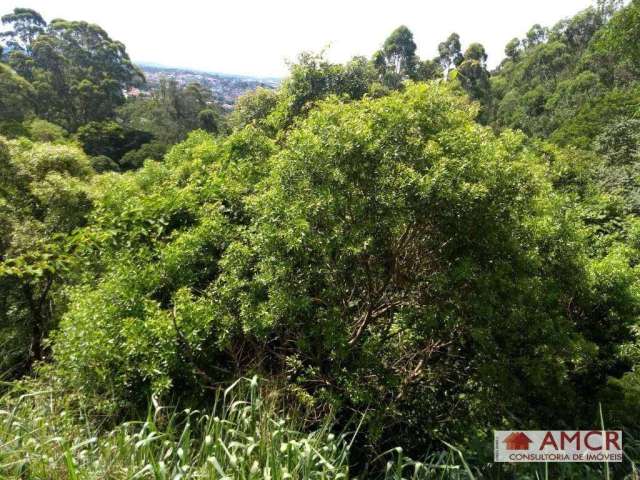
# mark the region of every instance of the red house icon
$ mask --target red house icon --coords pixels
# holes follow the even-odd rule
[[[506,443],[508,450],[528,450],[529,444],[533,442],[528,436],[521,432],[513,432],[504,439],[502,443]]]

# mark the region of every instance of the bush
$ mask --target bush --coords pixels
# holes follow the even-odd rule
[[[154,136],[147,132],[125,128],[113,121],[106,121],[104,122],[91,122],[79,128],[76,135],[78,140],[87,154],[93,156],[106,156],[117,162],[128,152],[139,148],[144,144],[152,140]]]
[[[58,305],[52,299],[61,294],[61,276],[67,273],[69,255],[65,238],[77,227],[82,225],[91,206],[86,182],[93,172],[84,153],[75,146],[35,143],[23,138],[6,142],[0,136],[0,236],[0,365],[0,369],[5,379],[28,372],[33,363],[45,358],[45,338],[50,330],[55,327],[59,314]]]
[[[120,405],[142,405],[149,394],[168,396],[177,391],[185,401],[203,400],[207,385],[253,370],[288,380],[301,400],[320,411],[332,406],[340,413],[364,411],[369,441],[395,445],[410,437],[412,450],[423,452],[440,435],[462,439],[523,419],[538,427],[591,425],[598,399],[607,394],[608,378],[629,369],[616,346],[632,338],[628,328],[638,315],[638,300],[629,252],[621,247],[605,258],[589,260],[582,223],[562,194],[554,192],[546,164],[524,142],[524,137],[508,131],[499,136],[473,122],[477,110],[442,84],[416,84],[382,98],[345,103],[335,98],[324,102],[293,126],[280,147],[250,126],[221,141],[199,132],[171,150],[163,164],[149,163],[136,174],[104,179],[96,187],[96,212],[84,235],[94,243],[87,254],[95,270],[73,291],[71,305],[54,340],[58,372],[69,385],[91,396],[114,393]]]
[[[35,119],[28,124],[29,137],[34,141],[39,142],[63,142],[66,138],[68,134],[62,127],[42,119]]]
[[[237,99],[233,111],[230,116],[230,123],[233,128],[238,129],[251,124],[255,126],[265,126],[267,118],[277,105],[278,99],[278,92],[261,87],[259,87],[253,91],[248,92],[241,96]]]
[[[200,128],[210,133],[217,133],[222,129],[220,128],[221,120],[220,115],[212,109],[208,108],[203,110],[198,113],[198,123]]]
[[[166,145],[156,142],[150,142],[142,145],[138,148],[125,153],[119,163],[123,170],[128,170],[140,168],[144,163],[145,160],[162,160],[163,157],[167,150]]]
[[[103,173],[109,171],[119,171],[120,169],[119,165],[110,158],[104,155],[98,155],[90,158],[91,163],[92,167],[95,171],[99,173]]]
[[[21,137],[29,137],[29,132],[23,122],[17,121],[12,121],[2,120],[0,123],[0,135],[4,136],[11,139],[15,139]]]

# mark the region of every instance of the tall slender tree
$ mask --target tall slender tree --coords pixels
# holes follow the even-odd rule
[[[438,45],[438,50],[439,54],[438,59],[444,71],[445,75],[453,68],[457,67],[463,61],[460,38],[458,34],[454,32],[443,42]]]

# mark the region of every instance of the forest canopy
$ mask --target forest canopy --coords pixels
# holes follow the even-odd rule
[[[146,81],[121,44],[96,24],[58,19],[48,22],[34,10],[18,8],[2,17],[0,80],[0,407],[0,444],[11,448],[0,456],[0,475],[16,478],[271,478],[407,478],[432,478],[442,467],[475,478],[538,478],[537,465],[492,464],[493,429],[620,429],[629,439],[624,463],[552,470],[561,478],[636,474],[640,410],[640,183],[640,1],[603,1],[551,27],[535,25],[523,37],[508,41],[502,63],[490,70],[485,47],[453,33],[437,45],[435,58],[419,58],[412,31],[401,25],[370,55],[336,65],[321,54],[303,51],[278,89],[259,88],[239,98],[231,112],[223,110],[205,85],[164,80],[147,96],[129,96]]]

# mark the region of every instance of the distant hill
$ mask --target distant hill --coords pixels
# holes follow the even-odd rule
[[[273,89],[279,85],[281,79],[275,78],[267,78],[209,72],[174,67],[170,67],[149,63],[138,63],[139,68],[145,73],[149,89],[157,88],[161,78],[172,78],[182,85],[194,82],[200,83],[210,88],[218,102],[226,109],[230,109],[238,97],[246,92],[261,87]]]

